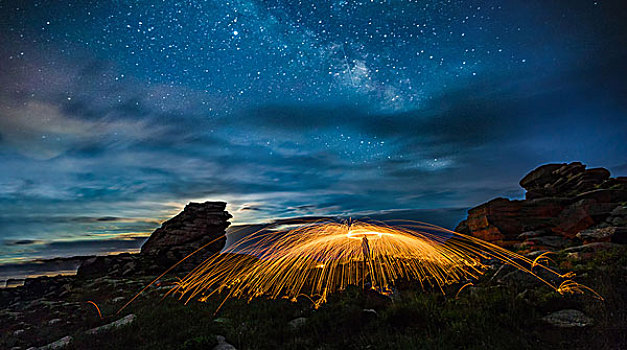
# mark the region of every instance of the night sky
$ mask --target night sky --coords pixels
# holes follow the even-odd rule
[[[541,163],[574,161],[609,168],[614,176],[627,174],[627,15],[624,0],[382,1],[0,1],[0,263],[35,257],[120,249],[180,210],[189,200],[226,200],[237,224],[290,216],[315,215],[355,215],[393,209],[430,209],[434,213],[456,208],[453,224],[463,210],[497,196],[522,197],[518,179]],[[414,219],[430,221],[428,210]]]

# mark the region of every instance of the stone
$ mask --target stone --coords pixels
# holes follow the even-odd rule
[[[213,321],[217,323],[224,324],[230,324],[231,322],[231,320],[227,318],[221,317],[214,319]]]
[[[99,334],[105,331],[124,326],[129,324],[133,322],[136,318],[135,314],[130,314],[118,320],[108,324],[88,330],[84,333],[89,334]]]
[[[537,251],[533,251],[526,254],[524,256],[531,259],[534,259],[540,255],[545,253],[549,251],[547,250],[535,250]]]
[[[454,230],[456,232],[464,234],[469,234],[470,232],[468,225],[467,220],[462,220],[456,227]]]
[[[221,335],[215,336],[218,343],[213,349],[214,350],[237,350],[234,346],[226,342],[226,340],[224,336],[219,336]]]
[[[195,267],[210,255],[221,251],[226,242],[226,228],[231,224],[228,220],[232,217],[226,210],[226,202],[206,202],[204,203],[189,203],[182,212],[164,223],[152,233],[141,249],[140,254],[125,253],[116,255],[99,256],[84,260],[78,269],[77,275],[83,277],[109,276],[126,277],[140,275],[159,274],[201,247],[207,245],[206,247],[177,267],[177,271],[188,271]]]
[[[558,278],[551,273],[544,269],[536,267],[532,270],[536,275],[531,274],[525,271],[520,270],[515,268],[510,272],[497,279],[497,282],[504,284],[517,286],[523,288],[531,289],[532,288],[536,288],[544,285],[542,280],[552,283],[558,283],[559,278]]]
[[[515,239],[517,235],[521,233],[521,225],[517,217],[521,207],[520,201],[513,201],[503,198],[498,198],[484,204],[469,210],[466,222],[468,229],[472,235],[483,240],[491,242],[499,241],[502,242],[509,239]]]
[[[378,317],[378,312],[377,314],[376,310],[372,309],[363,309],[364,314],[376,317]]]
[[[616,231],[616,227],[606,227],[602,228],[598,228],[585,230],[577,233],[576,237],[586,242],[590,242],[609,241]]]
[[[30,350],[48,350],[61,349],[66,347],[69,345],[73,338],[70,336],[66,336],[54,342],[44,346],[36,348],[34,347],[27,349]]]
[[[288,326],[293,329],[297,329],[303,327],[307,322],[307,318],[303,317],[298,317],[288,322]]]
[[[99,276],[114,276],[119,274],[121,264],[125,264],[129,267],[133,267],[136,266],[136,261],[140,259],[138,256],[128,253],[117,254],[119,255],[98,256],[85,260],[79,267],[77,271],[77,276],[88,276],[92,277]],[[129,274],[134,271],[125,271]]]
[[[557,248],[561,249],[570,245],[572,241],[564,237],[560,236],[543,236],[541,237],[536,237],[528,239],[526,242],[531,242],[536,247],[546,247]]]
[[[519,239],[526,240],[524,239],[532,238],[540,236],[544,234],[544,232],[538,231],[526,231],[516,237]]]
[[[520,180],[519,185],[527,190],[526,198],[531,199],[543,197],[570,196],[595,189],[609,179],[610,175],[609,171],[603,168],[586,169],[586,166],[579,162],[555,164],[547,164],[539,167],[529,173]]]
[[[570,238],[575,238],[576,233],[591,226],[595,223],[594,219],[589,215],[590,203],[585,201],[579,201],[569,206],[562,211],[557,218],[558,224],[552,228],[552,231]]]
[[[520,181],[520,185],[527,190],[525,200],[512,200],[504,198],[497,198],[470,209],[467,218],[457,226],[456,231],[490,242],[504,246],[517,246],[523,248],[533,248],[545,246],[561,248],[570,244],[563,240],[554,238],[548,239],[535,239],[544,236],[559,236],[574,240],[579,232],[602,225],[621,227],[627,220],[622,203],[627,202],[627,178],[610,178],[610,172],[602,168],[587,169],[581,162],[542,165],[529,173]]]
[[[135,262],[131,261],[131,262],[126,263],[123,268],[122,276],[128,276],[132,274],[136,271],[137,265]]]
[[[627,217],[627,207],[623,206],[618,206],[615,209],[614,208],[610,214],[613,216],[616,216]]]
[[[549,183],[554,179],[553,174],[556,171],[561,168],[565,164],[547,164],[539,167],[534,170],[526,175],[521,179],[519,183],[521,187],[527,190],[542,189]]]
[[[577,246],[567,248],[562,250],[562,252],[567,253],[572,253],[593,252],[603,250],[607,250],[624,248],[624,245],[608,242],[596,242],[592,243],[589,243]]]
[[[225,230],[231,224],[228,220],[232,217],[226,210],[226,202],[207,202],[203,203],[189,203],[182,212],[171,219],[163,223],[161,227],[154,231],[141,248],[141,255],[156,257],[159,262],[176,263],[200,247],[213,241],[203,252],[199,253],[199,257],[218,252],[223,248],[226,242]]]
[[[550,314],[542,318],[542,320],[554,326],[562,328],[585,327],[593,325],[593,320],[582,312],[578,310],[570,309],[564,309]]]

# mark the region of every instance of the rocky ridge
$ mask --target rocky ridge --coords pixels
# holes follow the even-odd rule
[[[140,254],[131,254],[127,253],[115,255],[93,257],[83,262],[79,267],[77,273],[80,276],[110,275],[123,276],[153,274],[158,273],[178,262],[201,247],[207,246],[180,265],[178,270],[190,270],[210,255],[220,251],[226,245],[226,229],[230,224],[229,219],[233,217],[225,210],[226,202],[205,202],[203,203],[189,203],[181,213],[163,223],[160,228],[156,229],[142,247]]]
[[[209,256],[220,251],[226,243],[226,229],[230,224],[229,220],[232,216],[225,210],[226,202],[207,202],[202,203],[189,203],[182,212],[166,222],[151,235],[138,254],[125,253],[116,255],[70,258],[80,263],[76,276],[62,276],[30,278],[25,279],[23,286],[0,289],[0,331],[7,332],[8,338],[0,337],[0,348],[8,344],[13,344],[8,348],[23,349],[36,345],[43,349],[65,348],[74,338],[63,335],[85,327],[88,333],[108,332],[112,327],[132,322],[130,314],[115,323],[101,325],[105,320],[98,320],[95,307],[85,300],[93,299],[98,301],[107,300],[111,307],[119,307],[161,273],[184,257],[203,246],[208,245],[172,272],[187,272]],[[175,277],[166,277],[145,292],[152,297],[163,297],[168,288],[161,283],[174,284]]]
[[[562,248],[584,242],[608,241],[619,243],[627,243],[627,177],[610,178],[610,171],[603,168],[586,169],[585,165],[579,162],[543,165],[532,171],[520,180],[520,184],[526,191],[525,200],[512,200],[504,198],[497,198],[468,210],[468,217],[457,226],[456,231],[501,245],[534,248]]]

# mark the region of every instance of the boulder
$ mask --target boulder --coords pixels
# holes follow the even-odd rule
[[[123,254],[104,256],[98,256],[85,260],[79,267],[77,271],[77,276],[92,276],[90,277],[109,275],[119,275],[123,274],[127,276],[132,272],[140,272],[129,269],[132,266],[137,266],[136,261],[140,260],[136,254],[122,253]],[[122,271],[120,270],[120,266],[126,266],[126,270]]]
[[[130,314],[118,320],[108,324],[91,329],[86,331],[85,333],[90,335],[99,334],[103,332],[128,325],[135,321],[136,316],[134,314]]]
[[[596,223],[589,213],[591,208],[592,203],[585,200],[581,200],[565,208],[558,215],[556,224],[552,229],[553,232],[563,235],[569,238],[574,238],[577,232],[590,227]]]
[[[34,347],[27,349],[30,350],[50,350],[66,348],[72,341],[74,339],[70,336],[66,336],[54,342],[44,346],[36,348]]]
[[[544,235],[544,232],[540,231],[526,231],[516,237],[519,239],[525,240],[526,239],[537,237]]]
[[[230,224],[229,220],[232,216],[225,210],[226,202],[207,202],[203,203],[189,203],[182,212],[173,218],[163,223],[161,227],[154,231],[142,247],[140,255],[153,257],[162,262],[175,263],[202,246],[213,241],[209,246],[204,249],[203,254],[219,252],[224,246],[226,242],[225,230]]]
[[[554,312],[542,318],[542,320],[554,326],[562,328],[585,327],[593,325],[593,320],[582,312],[578,310],[571,309],[559,310],[561,311]]]
[[[297,329],[303,327],[307,322],[307,318],[303,317],[298,317],[288,322],[288,326],[293,329]]]
[[[521,207],[521,201],[513,201],[503,198],[498,198],[489,202],[469,210],[466,224],[470,233],[474,236],[483,240],[494,242],[504,242],[508,240],[515,240],[517,235],[522,232],[521,222],[518,218]]]
[[[609,171],[603,168],[586,169],[586,166],[579,162],[555,164],[547,164],[539,167],[528,174],[520,180],[520,186],[527,190],[526,198],[531,199],[543,197],[570,196],[595,189],[609,179],[610,175]]]
[[[227,343],[225,337],[219,335],[215,337],[218,343],[213,349],[214,350],[236,350],[236,348],[231,344]]]
[[[78,276],[110,276],[127,277],[135,275],[143,275],[158,274],[205,245],[206,247],[177,267],[179,271],[193,269],[209,255],[221,251],[226,242],[226,228],[231,224],[228,220],[232,217],[225,209],[227,204],[223,202],[207,202],[203,203],[189,203],[182,212],[162,224],[160,228],[154,231],[142,247],[140,254],[134,254],[126,253],[115,255],[93,257],[82,262],[77,271]]]
[[[585,230],[580,232],[575,236],[582,240],[586,243],[593,242],[611,242],[618,243],[627,244],[627,227],[617,227],[609,226],[611,227],[596,228]]]
[[[627,178],[610,178],[610,172],[602,168],[587,169],[584,164],[578,162],[543,165],[532,171],[520,180],[520,185],[527,190],[524,200],[511,200],[504,198],[497,198],[468,210],[468,217],[457,226],[456,231],[464,234],[468,234],[486,241],[505,246],[516,246],[529,248],[544,247],[561,248],[570,245],[563,240],[555,238],[544,240],[535,238],[547,235],[564,237],[568,239],[584,239],[576,235],[581,231],[594,228],[613,226],[619,227],[627,223],[627,209],[623,210],[621,204],[627,201]],[[614,237],[620,241],[623,234]]]

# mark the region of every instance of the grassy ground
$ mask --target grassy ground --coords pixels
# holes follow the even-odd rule
[[[588,295],[560,295],[540,283],[512,280],[499,283],[488,275],[471,287],[465,288],[456,300],[455,295],[460,286],[451,286],[445,296],[437,290],[423,291],[410,284],[401,287],[392,299],[355,287],[334,296],[316,311],[306,299],[295,303],[284,300],[254,300],[250,303],[240,300],[228,300],[216,316],[215,311],[223,299],[218,296],[205,303],[191,302],[186,305],[172,296],[161,300],[164,289],[152,288],[121,314],[115,315],[122,302],[112,302],[123,292],[126,299],[146,281],[117,281],[113,287],[110,281],[77,281],[69,301],[82,302],[92,299],[100,305],[106,320],[99,320],[93,306],[81,304],[81,321],[70,333],[49,335],[51,327],[39,329],[50,338],[72,335],[74,339],[69,348],[75,349],[211,349],[217,344],[216,336],[221,335],[238,349],[505,349],[536,349],[540,347],[554,349],[627,349],[627,255],[624,249],[585,256],[557,256],[557,264],[578,273],[577,281],[591,286],[606,299],[602,303]],[[546,314],[563,309],[578,309],[595,319],[592,327],[566,329],[551,326],[540,320]],[[129,313],[137,314],[137,319],[131,325],[97,335],[85,335],[84,330],[116,320]],[[292,327],[287,323],[299,317],[307,318],[301,327]],[[0,348],[10,348],[9,337],[4,334],[0,339]]]
[[[283,300],[255,300],[249,303],[239,300],[229,300],[215,317],[214,312],[222,299],[215,298],[206,303],[191,302],[187,306],[172,297],[159,302],[150,297],[143,299],[127,311],[138,314],[138,320],[130,326],[115,331],[115,336],[78,336],[73,345],[75,349],[123,349],[131,347],[142,349],[207,349],[216,344],[216,335],[222,335],[238,349],[441,349],[535,349],[540,346],[553,348],[610,349],[627,348],[627,311],[625,300],[627,293],[626,275],[627,257],[623,250],[597,254],[583,262],[574,262],[565,256],[558,257],[558,263],[574,269],[580,276],[579,280],[595,288],[606,299],[603,303],[587,295],[562,296],[544,286],[537,284],[530,287],[516,282],[501,284],[485,281],[462,291],[458,299],[453,298],[458,286],[452,286],[445,297],[438,291],[422,291],[410,285],[402,287],[393,300],[355,287],[335,296],[317,310],[312,309],[308,301],[293,303]],[[568,308],[579,309],[594,318],[596,324],[592,327],[569,329],[551,327],[540,319],[548,313]],[[299,317],[306,317],[306,322],[300,328],[289,327],[288,322]],[[375,313],[363,309],[374,309]]]

